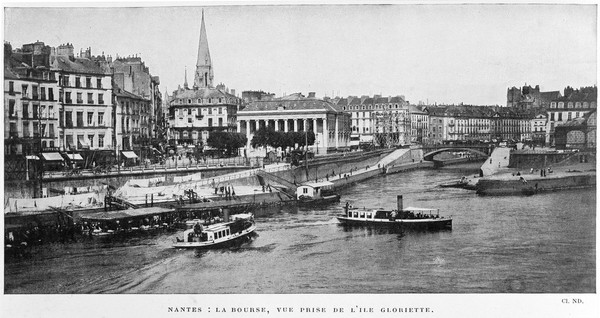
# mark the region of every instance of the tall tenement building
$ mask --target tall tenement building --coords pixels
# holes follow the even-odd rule
[[[186,70],[183,88],[181,86],[170,96],[168,102],[169,106],[170,142],[181,145],[188,145],[205,144],[211,131],[223,131],[236,132],[236,119],[241,101],[222,84],[214,86],[214,77],[212,61],[210,55],[204,19],[204,13],[202,13],[201,27],[200,34],[196,67],[194,78],[193,87],[188,86]]]

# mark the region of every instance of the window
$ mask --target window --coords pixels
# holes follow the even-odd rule
[[[573,102],[568,102],[567,107],[569,108],[573,108]]]
[[[13,81],[9,81],[9,93],[10,95],[14,95],[14,83]]]
[[[54,101],[54,99],[53,88],[48,88],[48,100],[53,101]]]
[[[73,136],[71,135],[67,135],[66,138],[66,144],[65,146],[70,149],[74,147]]]
[[[65,86],[69,86],[69,77],[68,75],[64,75],[62,78],[62,85]]]
[[[76,115],[77,116],[76,121],[76,127],[84,127],[83,122],[83,112],[77,112]]]
[[[23,125],[23,137],[28,138],[26,137],[30,137],[29,124],[29,122],[23,122],[22,127]]]
[[[83,103],[82,94],[83,93],[76,93],[77,95],[77,103],[79,104]]]
[[[40,87],[40,92],[41,100],[46,100],[46,88],[44,87]]]
[[[64,93],[66,94],[65,97],[65,102],[69,104],[73,103],[72,102],[71,93],[69,92]]]
[[[104,104],[103,95],[104,94],[98,94],[98,104]]]
[[[37,105],[33,105],[32,109],[33,111],[33,119],[38,119],[38,107]]]
[[[98,138],[98,146],[99,148],[103,148],[104,146],[104,135],[99,135]]]
[[[223,118],[218,118],[218,126],[223,126]]]
[[[15,100],[11,100],[13,99],[9,100],[9,117],[11,117],[16,116],[15,109]]]
[[[562,112],[561,112],[559,113],[558,114],[558,121],[562,121]]]
[[[218,110],[218,114],[222,114],[223,112],[222,111],[222,107],[219,107]]]
[[[188,110],[188,115],[192,115],[192,110],[190,107]]]
[[[39,125],[37,121],[36,121],[32,123],[33,129],[33,135],[34,137],[38,137],[40,136],[39,133]]]
[[[72,111],[66,111],[65,114],[65,124],[66,128],[73,128],[72,115]]]
[[[591,102],[590,105],[591,108],[596,108],[596,102]]]
[[[564,102],[559,102],[558,104],[558,108],[564,108]]]
[[[189,99],[188,100],[188,104],[191,104],[191,101],[193,100]]]
[[[88,93],[87,96],[87,103],[89,104],[93,104],[93,93]]]
[[[54,124],[50,123],[52,124],[49,124],[49,136],[50,138],[54,138],[55,137],[54,132],[55,131],[54,128]]]
[[[92,112],[88,112],[87,115],[87,122],[88,126],[93,126],[93,121],[94,113]]]
[[[210,118],[208,120],[208,126],[211,127],[212,127],[213,120],[214,119]]]
[[[75,87],[79,88],[80,86],[81,88],[81,81],[80,77],[75,77]]]
[[[90,148],[94,147],[94,135],[88,135],[89,144]]]
[[[103,120],[104,113],[102,112],[98,112],[98,118],[97,125],[99,126],[103,126],[104,124],[104,118]]]
[[[97,88],[102,88],[102,82],[101,78],[98,78],[97,81]]]
[[[200,104],[202,103],[202,99],[197,99],[197,103]]]
[[[28,98],[28,85],[22,85],[22,97],[27,98]]]
[[[192,123],[192,118],[190,117],[188,117],[188,123]]]
[[[568,120],[571,120],[572,118],[572,112],[568,112]]]
[[[208,114],[211,115],[212,115],[212,108],[208,108]]]
[[[91,88],[91,77],[86,77],[86,86],[87,88]]]
[[[84,135],[77,135],[77,144],[78,148],[79,148],[84,146],[80,143],[84,141]]]

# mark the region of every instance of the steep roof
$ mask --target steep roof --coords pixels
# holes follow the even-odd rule
[[[335,112],[340,112],[340,109],[335,105],[324,100],[303,98],[296,95],[296,98],[282,98],[265,101],[266,100],[253,101],[241,112],[248,111],[276,111],[279,107],[283,106],[285,110],[314,110],[318,109]]]
[[[97,63],[89,59],[85,58],[74,58],[73,62],[68,57],[64,56],[57,56],[52,64],[53,68],[68,72],[74,73],[91,74],[105,74],[107,75],[111,72],[106,71]]]
[[[544,100],[550,101],[551,100],[557,99],[561,97],[561,95],[560,91],[550,91],[548,92],[541,92],[540,94],[540,98]]]
[[[118,97],[134,99],[146,101],[150,101],[149,100],[133,93],[123,90],[122,89],[113,87],[113,94]]]
[[[235,98],[235,96],[227,93],[215,88],[198,88],[196,89],[185,89],[179,90],[174,92],[170,100],[177,99],[187,99],[192,98],[190,99],[207,98],[223,98],[221,97],[230,98]]]
[[[207,37],[205,24],[204,19],[204,10],[202,10],[202,15],[200,35],[199,42],[197,60],[196,66],[206,65],[210,65],[212,64],[209,50]]]

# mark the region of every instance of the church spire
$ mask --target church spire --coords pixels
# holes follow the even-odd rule
[[[194,88],[200,88],[213,87],[213,76],[214,78],[208,43],[204,19],[204,10],[202,10],[202,14],[200,34],[198,52],[195,77],[194,80]]]
[[[188,87],[187,76],[187,67],[185,67],[184,83],[184,88],[186,89],[190,88]]]

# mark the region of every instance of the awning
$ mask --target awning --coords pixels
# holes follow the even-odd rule
[[[172,212],[174,211],[173,209],[157,207],[151,207],[147,208],[131,209],[118,211],[100,212],[85,214],[80,217],[84,220],[93,221],[115,221],[121,219],[125,219],[149,216]]]
[[[39,157],[34,155],[28,155],[27,154],[26,159],[31,160],[39,160]]]
[[[133,151],[122,151],[123,156],[124,156],[129,159],[139,158],[138,157]]]
[[[68,158],[71,160],[79,160],[83,161],[83,159],[81,155],[79,154],[67,154]]]
[[[42,158],[47,161],[64,161],[63,157],[57,152],[53,152],[51,153],[42,153]]]

